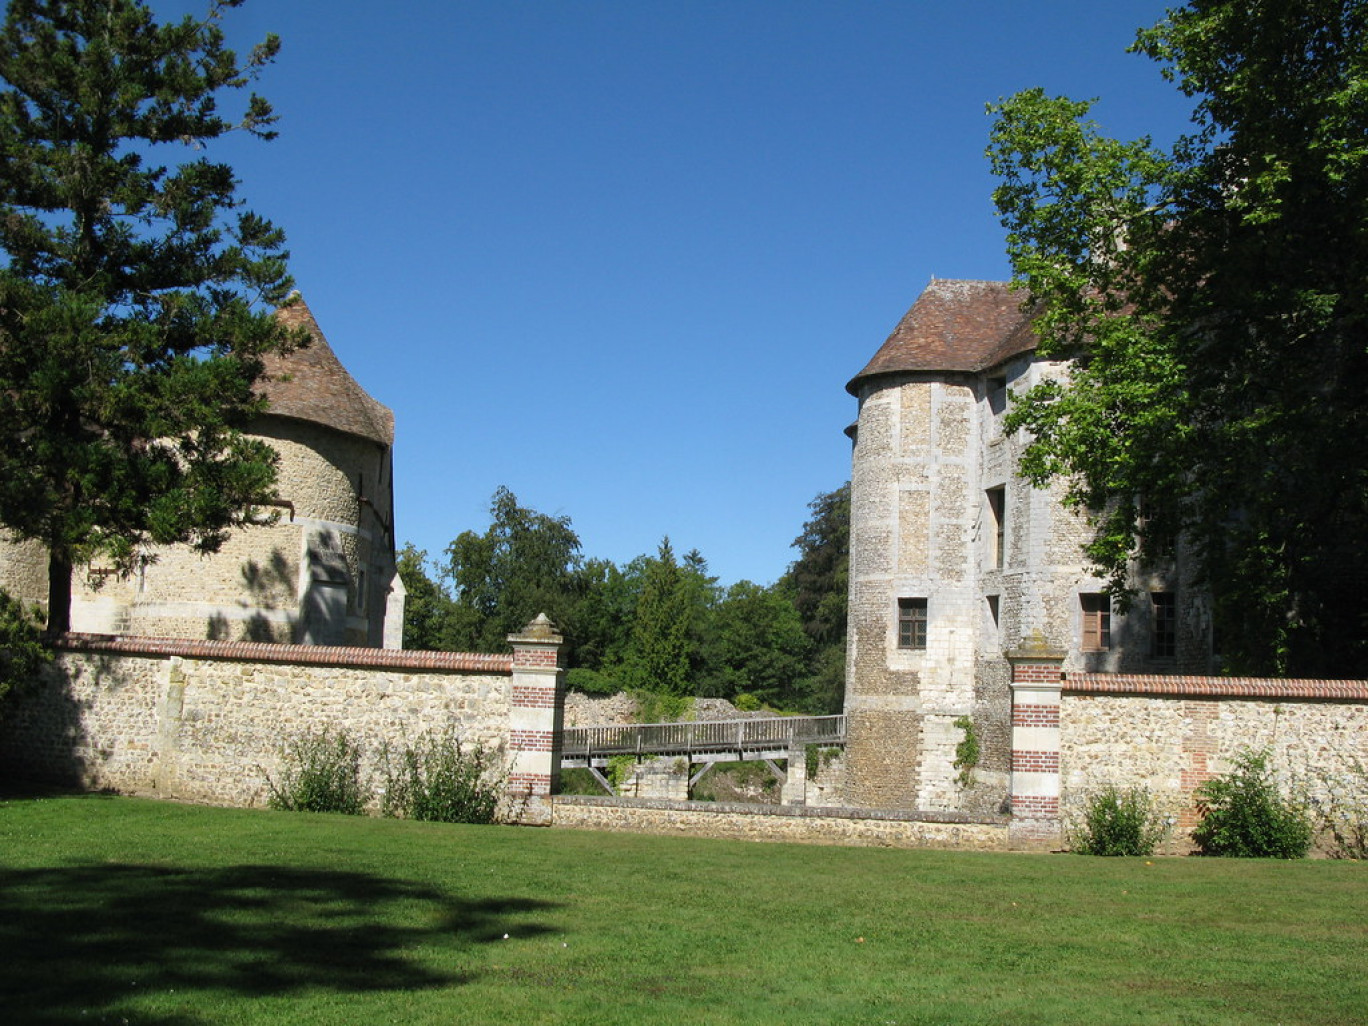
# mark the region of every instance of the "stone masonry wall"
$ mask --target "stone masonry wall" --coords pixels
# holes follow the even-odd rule
[[[1368,683],[1347,681],[1250,680],[1230,678],[1080,675],[1065,678],[1060,713],[1061,811],[1065,824],[1081,810],[1090,794],[1109,784],[1147,789],[1173,825],[1172,850],[1185,851],[1191,847],[1190,832],[1199,820],[1192,792],[1204,782],[1229,771],[1241,749],[1268,749],[1280,784],[1314,799],[1325,795],[1327,778],[1363,784],[1362,769],[1368,766]]]
[[[1009,847],[1005,821],[969,817],[951,813],[923,814],[793,806],[739,805],[657,800],[628,801],[582,796],[556,796],[552,801],[552,825],[556,827],[756,841],[995,851]]]
[[[40,687],[20,696],[0,722],[0,759],[7,773],[81,783],[87,786],[229,805],[263,804],[267,795],[266,776],[279,774],[281,743],[296,734],[324,729],[345,730],[374,752],[382,742],[402,743],[430,730],[454,729],[462,739],[502,749],[516,772],[519,760],[548,748],[540,742],[521,754],[514,728],[525,734],[527,726],[519,724],[513,660],[508,656],[145,639],[82,639],[66,644]],[[537,716],[540,698],[521,715]]]

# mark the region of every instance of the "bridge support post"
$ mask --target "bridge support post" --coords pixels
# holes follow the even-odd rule
[[[781,792],[781,801],[782,805],[801,806],[806,804],[807,776],[806,753],[806,745],[794,739],[790,744],[787,759],[787,773]]]
[[[526,823],[548,823],[551,812],[548,800],[560,762],[559,745],[563,721],[563,697],[561,660],[563,637],[545,614],[540,614],[519,633],[507,637],[513,648],[509,745],[511,764],[507,785],[515,797],[527,796],[527,804],[521,820]]]

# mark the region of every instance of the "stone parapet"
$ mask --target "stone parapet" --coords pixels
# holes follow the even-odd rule
[[[656,800],[633,800],[576,796],[555,796],[552,800],[552,827],[758,841],[909,848],[950,848],[964,850],[1000,851],[1009,849],[1008,822],[1005,818],[983,818],[954,813],[911,813],[892,810],[865,810],[803,806],[762,806]]]

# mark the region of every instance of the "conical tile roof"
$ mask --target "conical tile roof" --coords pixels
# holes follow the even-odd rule
[[[1006,282],[934,279],[918,298],[868,365],[847,385],[847,390],[857,395],[860,383],[870,377],[903,372],[980,372],[1036,347],[1036,339],[1030,328],[1029,317],[1021,311],[1021,293],[1012,291]]]
[[[306,303],[297,295],[292,302],[277,312],[277,317],[289,327],[307,329],[312,339],[310,345],[283,356],[273,354],[266,357],[266,375],[259,388],[269,401],[269,414],[320,424],[391,447],[394,439],[394,418],[391,410],[368,395],[343,366],[327,342]]]

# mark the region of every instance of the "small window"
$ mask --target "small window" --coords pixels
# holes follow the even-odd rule
[[[996,595],[989,595],[985,597],[993,625],[996,628],[1000,626],[1000,596]]]
[[[906,598],[898,600],[898,645],[899,649],[924,650],[927,646],[927,621],[928,603],[926,598]]]
[[[1111,605],[1109,596],[1101,593],[1084,593],[1079,595],[1082,613],[1082,651],[1088,652],[1105,651],[1111,649]]]
[[[986,381],[986,393],[990,410],[993,415],[999,415],[1005,412],[1007,401],[1007,379],[1005,375],[989,376]]]
[[[1005,561],[1005,487],[987,488],[986,493],[991,531],[990,540],[989,567],[996,569],[1003,568]]]
[[[1171,592],[1151,592],[1151,655],[1156,658],[1173,658],[1176,654],[1177,622],[1176,594]]]

